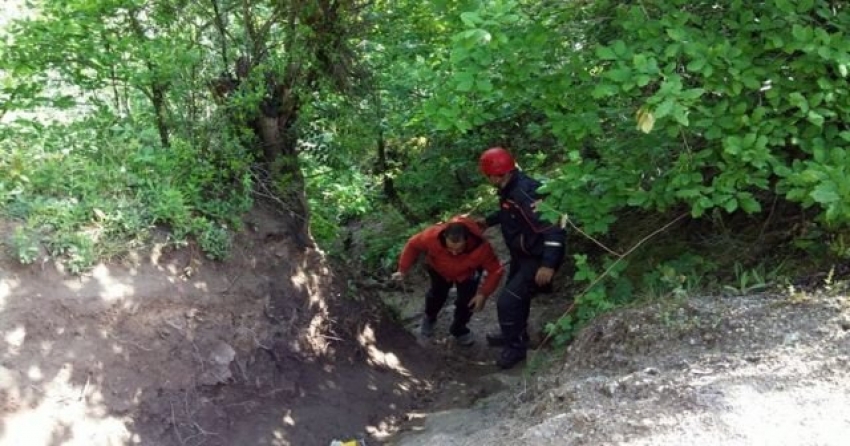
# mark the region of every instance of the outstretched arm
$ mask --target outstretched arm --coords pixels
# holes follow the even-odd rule
[[[424,240],[423,232],[420,232],[411,237],[406,243],[399,257],[398,268],[397,272],[393,274],[393,279],[402,279],[416,262],[419,256],[427,250]]]

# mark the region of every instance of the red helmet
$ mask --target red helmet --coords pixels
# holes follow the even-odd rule
[[[488,149],[481,154],[479,161],[479,167],[483,174],[487,176],[496,175],[503,175],[508,173],[515,169],[515,162],[513,158],[507,150],[501,147],[494,147]]]

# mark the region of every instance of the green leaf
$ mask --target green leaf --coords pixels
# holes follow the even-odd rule
[[[811,109],[807,115],[807,120],[813,124],[819,127],[822,127],[824,123],[824,118],[821,114]]]
[[[788,0],[774,0],[774,4],[778,10],[785,14],[795,13],[792,3]]]
[[[777,35],[774,35],[770,37],[770,41],[772,42],[774,48],[779,49],[784,47],[784,41],[781,36]]]
[[[814,0],[798,0],[794,3],[796,3],[797,12],[802,13],[809,13],[814,6]]]
[[[605,46],[601,46],[596,48],[596,54],[599,59],[606,60],[616,60],[617,56],[611,48]]]
[[[757,138],[757,134],[753,133],[747,133],[743,138],[741,141],[741,147],[744,148],[751,148],[754,144]]]
[[[467,92],[471,91],[474,84],[474,75],[469,72],[461,72],[454,75],[454,80],[456,83],[456,90],[462,92]]]
[[[752,76],[746,76],[741,79],[744,86],[752,90],[756,90],[760,89],[762,84],[759,80]]]
[[[591,94],[594,99],[599,99],[616,95],[619,91],[618,86],[611,84],[604,83],[596,85],[593,90]]]
[[[460,16],[462,23],[468,27],[474,27],[482,22],[481,17],[477,13],[473,12],[463,12]]]
[[[481,79],[480,79],[476,82],[476,86],[477,90],[483,93],[489,93],[493,91],[493,87],[492,83],[489,79],[483,78]]]
[[[669,115],[673,109],[675,104],[672,99],[666,99],[657,106],[654,111],[654,115],[656,119],[659,119]]]
[[[758,201],[753,198],[751,194],[747,193],[742,193],[738,195],[738,201],[742,210],[749,214],[757,213],[761,211],[761,205]]]
[[[699,98],[704,94],[705,90],[701,88],[696,88],[692,89],[685,90],[681,93],[681,97],[688,100],[695,100]]]
[[[795,23],[792,27],[792,35],[797,42],[803,43],[807,43],[811,41],[813,37],[813,31],[811,28],[802,26]]]
[[[629,52],[627,47],[625,43],[621,40],[616,40],[613,45],[612,48],[615,54],[620,58],[625,58]]]
[[[687,35],[684,29],[679,28],[667,28],[666,33],[672,41],[680,42],[685,40]]]
[[[692,188],[690,189],[682,189],[675,192],[675,196],[679,198],[696,198],[701,196],[702,194],[699,189]]]
[[[819,184],[810,194],[810,197],[820,204],[825,205],[836,203],[840,201],[840,196],[837,191],[835,183],[829,182]]]
[[[621,67],[614,69],[607,72],[607,77],[615,82],[624,83],[628,81],[632,78],[632,70],[628,67]]]
[[[685,127],[689,126],[688,111],[685,107],[679,106],[677,105],[673,111],[673,118],[680,124]]]
[[[740,154],[741,150],[741,138],[737,136],[730,136],[723,140],[723,148],[725,153],[732,155],[736,155]]]
[[[686,67],[687,70],[693,72],[699,72],[705,67],[706,63],[706,59],[702,58],[703,59],[696,59],[690,62]]]
[[[720,128],[716,126],[712,126],[707,130],[705,134],[705,138],[709,140],[715,140],[721,138],[723,134],[721,129]]]
[[[648,60],[647,56],[644,54],[635,54],[632,58],[632,64],[637,71],[641,72],[646,71]]]

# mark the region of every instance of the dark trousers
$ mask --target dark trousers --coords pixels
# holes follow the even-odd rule
[[[497,300],[497,313],[501,331],[508,348],[526,351],[528,342],[527,323],[530,311],[531,300],[536,288],[535,277],[538,269],[541,265],[541,259],[537,257],[516,256],[512,254],[507,280]]]
[[[431,285],[426,295],[425,314],[430,321],[435,321],[440,311],[443,307],[448,297],[448,293],[452,287],[456,287],[457,295],[455,302],[454,318],[449,330],[452,335],[459,336],[469,333],[470,330],[466,327],[471,318],[472,313],[468,306],[472,298],[477,292],[480,275],[476,274],[471,278],[461,282],[451,282],[442,277],[431,268],[426,268],[430,278]]]

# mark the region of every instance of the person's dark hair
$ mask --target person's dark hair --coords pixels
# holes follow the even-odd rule
[[[442,232],[442,236],[444,241],[451,241],[452,243],[456,243],[467,240],[470,233],[468,228],[464,224],[460,223],[449,223],[446,227]]]

